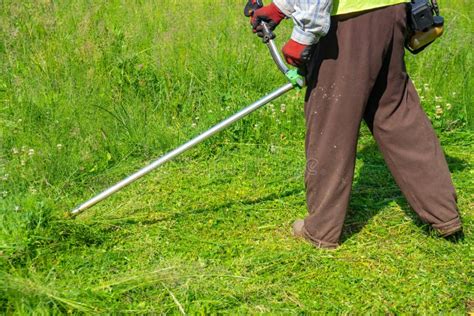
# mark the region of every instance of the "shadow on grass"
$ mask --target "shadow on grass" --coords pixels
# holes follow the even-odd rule
[[[99,224],[130,225],[138,224],[145,225],[153,225],[162,222],[185,217],[189,215],[194,215],[214,212],[216,213],[224,209],[232,209],[235,205],[244,206],[250,206],[285,198],[302,193],[302,190],[301,186],[296,188],[291,188],[279,193],[273,193],[256,198],[243,200],[239,199],[235,199],[228,202],[201,208],[185,208],[185,210],[178,212],[171,212],[167,214],[159,214],[155,216],[152,214],[147,214],[143,216],[138,216],[125,218],[109,219],[98,221],[94,221],[94,223]]]
[[[351,199],[350,208],[347,214],[342,237],[340,242],[344,242],[362,230],[369,220],[390,204],[394,202],[416,223],[416,225],[423,228],[428,235],[430,227],[422,222],[414,211],[410,207],[399,188],[395,182],[378,148],[374,143],[367,146],[356,155],[363,161],[363,166],[354,182]],[[467,162],[461,159],[445,155],[451,172],[460,172],[466,168]]]
[[[395,203],[420,227],[429,233],[429,227],[422,222],[408,204],[390,173],[378,148],[374,143],[365,147],[356,155],[362,160],[363,164],[353,185],[350,208],[347,215],[341,240],[343,242],[360,232],[369,220],[390,204]],[[102,220],[95,220],[94,224],[100,224],[125,226],[138,224],[145,225],[153,225],[165,221],[182,218],[191,215],[219,212],[224,209],[231,209],[235,206],[250,206],[285,198],[300,194],[303,189],[299,182],[296,186],[288,187],[281,192],[277,192],[244,200],[237,198],[221,203],[204,207],[190,207],[176,212],[152,214],[148,213],[142,216],[138,215],[122,218],[114,218]],[[460,172],[466,168],[468,162],[454,157],[446,156],[451,172]]]

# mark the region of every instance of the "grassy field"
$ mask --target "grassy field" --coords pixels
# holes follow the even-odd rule
[[[305,215],[303,92],[293,91],[72,221],[66,214],[74,206],[284,83],[261,42],[251,34],[240,1],[176,0],[144,1],[23,1],[3,0],[0,5],[0,313],[14,314],[101,313],[230,313],[263,313],[296,314],[312,312],[370,314],[463,314],[474,311],[474,173],[472,167],[474,160],[474,35],[474,2],[466,0],[439,1],[447,21],[446,35],[419,56],[407,56],[408,69],[445,150],[457,190],[466,238],[454,242],[437,238],[415,216],[392,179],[366,127],[361,132],[353,193],[341,248],[324,252],[291,237],[290,224]],[[279,45],[291,34],[290,21],[279,29]]]

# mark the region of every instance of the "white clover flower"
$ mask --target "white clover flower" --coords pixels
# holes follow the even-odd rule
[[[35,153],[34,149],[29,149],[28,152],[28,154],[30,157],[34,155]]]
[[[19,154],[19,152],[18,148],[14,147],[12,149],[12,153],[15,154]]]
[[[443,110],[440,105],[436,105],[435,108],[435,118],[437,119],[441,118],[442,113],[443,115]]]
[[[284,113],[285,111],[286,113],[286,104],[281,104],[280,108],[280,112]]]
[[[60,150],[62,149],[63,145],[59,143],[59,144],[56,145],[57,149]]]
[[[14,210],[17,212],[21,209],[20,206],[15,206]]]
[[[10,33],[11,37],[13,37],[13,38],[17,37],[18,33],[19,33],[19,29],[17,28],[13,28]]]
[[[435,101],[437,102],[441,102],[442,101],[442,97],[438,96],[435,96]]]
[[[275,108],[273,104],[274,103],[269,103],[268,106],[271,110],[273,113],[275,109]]]
[[[198,125],[196,123],[192,123],[191,126],[193,128],[194,128]]]
[[[452,104],[451,103],[447,103],[446,105],[446,109],[449,110],[453,109],[452,108]]]

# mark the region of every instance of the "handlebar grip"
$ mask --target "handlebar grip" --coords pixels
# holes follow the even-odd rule
[[[246,17],[250,17],[253,15],[254,11],[264,6],[262,0],[248,0],[248,1],[244,9],[244,14]]]

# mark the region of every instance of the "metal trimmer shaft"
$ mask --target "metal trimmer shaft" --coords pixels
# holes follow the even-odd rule
[[[203,133],[170,152],[166,154],[140,170],[87,201],[72,211],[72,215],[77,215],[103,200],[116,192],[147,174],[153,170],[200,143],[244,117],[266,104],[295,88],[295,85],[291,83],[287,83],[271,93],[219,123]]]
[[[289,82],[271,93],[233,115],[196,137],[165,155],[104,191],[81,205],[71,212],[73,215],[77,215],[96,204],[155,169],[170,160],[205,140],[266,104],[286,93],[294,88],[301,88],[305,85],[304,78],[297,73],[299,72],[295,69],[290,70],[283,61],[273,40],[274,36],[264,21],[261,23],[264,28],[264,42],[267,46],[274,61],[280,71],[285,75]],[[259,6],[264,5],[260,2],[258,2]]]

